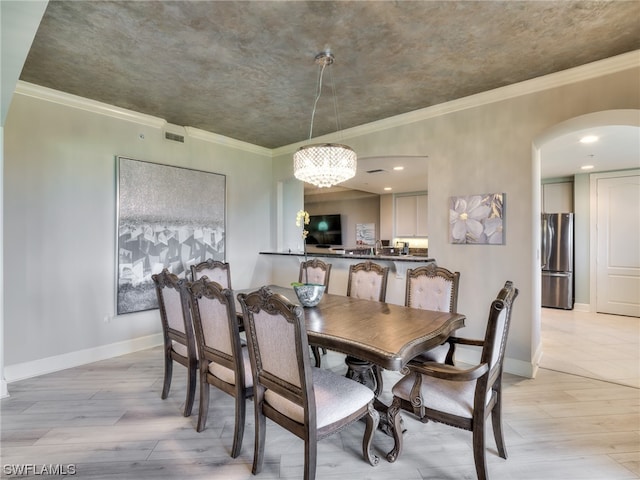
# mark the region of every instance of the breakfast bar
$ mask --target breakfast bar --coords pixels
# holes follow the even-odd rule
[[[386,302],[398,305],[404,305],[406,274],[407,269],[420,267],[428,264],[435,263],[435,259],[427,256],[409,255],[383,255],[367,254],[365,249],[360,253],[336,253],[330,249],[309,249],[306,255],[308,259],[319,258],[328,263],[332,263],[331,280],[328,292],[340,295],[346,295],[349,267],[350,265],[367,260],[389,267],[390,271],[387,284]],[[265,267],[270,268],[272,273],[272,283],[280,285],[288,285],[298,280],[300,264],[305,260],[305,252],[276,252],[262,251],[261,256],[261,261],[266,263]]]

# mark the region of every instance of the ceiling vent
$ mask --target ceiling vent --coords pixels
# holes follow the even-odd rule
[[[164,128],[164,138],[167,140],[181,143],[185,143],[185,128],[181,126],[167,123]]]
[[[382,169],[374,169],[366,171],[366,173],[370,174],[374,174],[386,172],[386,170]]]

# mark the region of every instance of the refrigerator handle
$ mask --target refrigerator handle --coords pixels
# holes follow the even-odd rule
[[[542,247],[541,245],[542,253],[541,259],[542,263],[541,268],[544,269],[548,265],[551,254],[551,250],[550,245],[553,234],[553,227],[546,216],[543,216],[542,233]]]

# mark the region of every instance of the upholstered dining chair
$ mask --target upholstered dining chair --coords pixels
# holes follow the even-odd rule
[[[315,258],[310,260],[301,262],[299,274],[299,282],[304,283],[310,283],[323,285],[326,287],[325,291],[328,290],[329,283],[332,264],[324,262]]]
[[[389,267],[384,267],[376,263],[368,261],[350,265],[347,286],[347,296],[374,301],[384,302],[386,298],[386,290]],[[344,359],[348,369],[346,376],[370,387],[375,392],[377,397],[381,392],[383,387],[382,382],[382,374],[380,369],[371,363],[352,356],[348,356]]]
[[[235,398],[235,427],[231,457],[236,458],[241,450],[245,425],[246,399],[253,395],[253,380],[247,347],[241,343],[239,324],[232,292],[204,276],[188,285],[194,327],[199,353],[199,380],[200,395],[197,432],[205,430],[209,407],[210,384]]]
[[[313,260],[304,261],[300,263],[299,282],[302,283],[311,283],[323,285],[325,286],[325,291],[328,291],[331,270],[332,264],[316,259],[311,259]],[[316,367],[321,367],[321,362],[320,349],[315,346],[311,346],[312,354],[313,352]],[[324,354],[326,354],[326,349],[322,349]]]
[[[267,286],[248,294],[240,293],[238,297],[243,313],[254,379],[255,436],[254,458],[252,471],[254,475],[261,471],[264,459],[266,417],[305,441],[304,480],[315,479],[317,456],[317,442],[364,417],[366,421],[362,447],[363,458],[374,466],[380,460],[370,452],[371,442],[379,420],[379,414],[373,407],[373,392],[367,387],[328,370],[312,367],[308,353],[308,341],[303,311],[301,307],[292,303],[282,295],[273,292]]]
[[[207,259],[206,261],[191,266],[191,271],[192,281],[195,281],[204,276],[207,276],[210,281],[213,281],[219,284],[224,288],[231,289],[230,265],[228,263],[211,259]]]
[[[359,263],[350,265],[349,270],[347,289],[347,296],[364,299],[384,302],[386,297],[387,282],[389,267],[384,267],[376,263],[369,261]]]
[[[472,432],[474,461],[478,480],[488,479],[485,449],[485,437],[486,419],[490,415],[499,457],[507,459],[502,429],[502,385],[503,362],[513,303],[519,292],[508,280],[491,305],[484,340],[474,340],[450,337],[449,341],[452,349],[458,344],[482,348],[479,364],[470,368],[433,362],[422,363],[411,361],[408,365],[410,373],[401,379],[392,389],[393,399],[389,412],[389,419],[396,427],[394,434],[395,446],[387,456],[388,461],[395,461],[401,453],[403,439],[400,427],[400,410],[410,411],[423,421],[432,420]]]
[[[161,398],[166,399],[170,392],[174,360],[187,368],[187,390],[183,416],[190,416],[194,402],[196,383],[196,374],[198,366],[198,355],[186,288],[187,279],[180,279],[165,268],[161,273],[152,275],[155,286],[162,326],[164,342],[164,380]]]
[[[405,306],[422,309],[449,312],[457,312],[457,307],[460,273],[451,271],[445,268],[437,266],[434,262],[428,265],[406,270]],[[419,355],[417,359],[421,361],[431,361],[444,362],[448,359],[447,354],[450,350],[449,345],[445,343]],[[448,363],[452,363],[451,357]]]

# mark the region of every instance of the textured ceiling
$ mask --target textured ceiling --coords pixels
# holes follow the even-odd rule
[[[398,1],[313,2],[293,1],[171,2],[121,1],[56,1],[50,1],[21,74],[21,80],[165,119],[170,123],[194,127],[269,148],[283,146],[307,139],[318,72],[314,56],[329,47],[336,57],[331,77],[335,83],[341,128],[347,128],[588,63],[640,48],[640,1]],[[314,125],[314,136],[336,131],[336,117],[327,82],[319,102]]]

